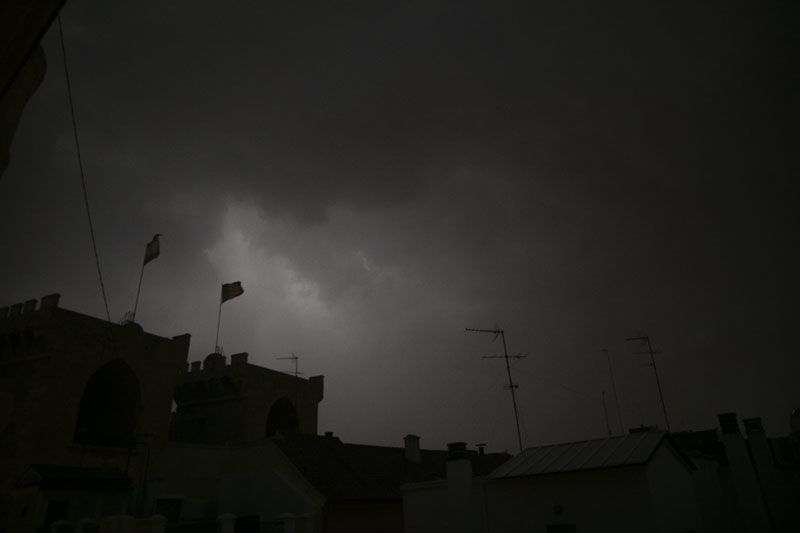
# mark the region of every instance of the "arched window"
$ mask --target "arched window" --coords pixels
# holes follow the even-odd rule
[[[99,368],[90,378],[84,390],[77,419],[74,439],[76,443],[112,447],[126,447],[132,445],[141,398],[138,380],[132,369],[120,359],[116,359]]]
[[[266,432],[267,436],[273,436],[277,431],[286,432],[291,432],[299,430],[298,416],[294,405],[286,397],[282,397],[275,402],[271,408],[268,415]]]

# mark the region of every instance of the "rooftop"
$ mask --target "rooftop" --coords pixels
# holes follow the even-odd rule
[[[287,434],[275,438],[275,442],[307,480],[330,501],[401,500],[400,486],[405,483],[445,478],[447,454],[446,450],[420,450],[420,460],[417,464],[406,459],[404,448],[345,443],[335,436],[326,436]],[[506,453],[489,453],[482,455],[470,450],[468,456],[472,462],[474,475],[486,475],[511,457]]]
[[[535,447],[527,449],[495,470],[488,477],[494,479],[591,470],[625,466],[639,465],[647,463],[662,442],[669,440],[670,444],[691,468],[691,462],[673,442],[666,431],[635,431],[627,435]]]

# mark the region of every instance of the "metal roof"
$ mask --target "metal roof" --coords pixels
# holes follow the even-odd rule
[[[542,446],[529,448],[500,466],[487,477],[494,479],[586,470],[643,464],[649,461],[656,449],[668,434],[664,431],[644,431],[624,435],[592,440]]]

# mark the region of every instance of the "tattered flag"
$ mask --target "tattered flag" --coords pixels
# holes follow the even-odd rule
[[[146,264],[151,261],[155,259],[159,256],[160,252],[160,247],[159,238],[162,234],[155,234],[153,238],[146,246],[146,250],[143,264]]]
[[[236,282],[228,283],[222,285],[221,300],[222,304],[226,301],[242,295],[244,291],[239,280]]]

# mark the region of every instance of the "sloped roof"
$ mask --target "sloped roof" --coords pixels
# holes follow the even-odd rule
[[[24,487],[37,486],[41,489],[48,490],[111,490],[126,491],[131,488],[131,479],[121,471],[115,468],[95,467],[81,467],[39,464],[33,464],[16,483],[16,487]]]
[[[657,448],[669,435],[664,431],[643,431],[615,437],[542,446],[527,449],[498,468],[487,477],[495,479],[589,470],[646,464]],[[675,446],[670,444],[691,469],[691,461]]]
[[[286,434],[273,440],[294,465],[312,485],[330,501],[400,500],[402,496],[399,488],[403,483],[445,478],[447,452],[443,450],[420,450],[420,463],[414,463],[405,459],[405,452],[403,448],[344,443],[338,437],[295,434]],[[481,454],[470,452],[474,475],[484,476],[511,457],[505,453]]]

